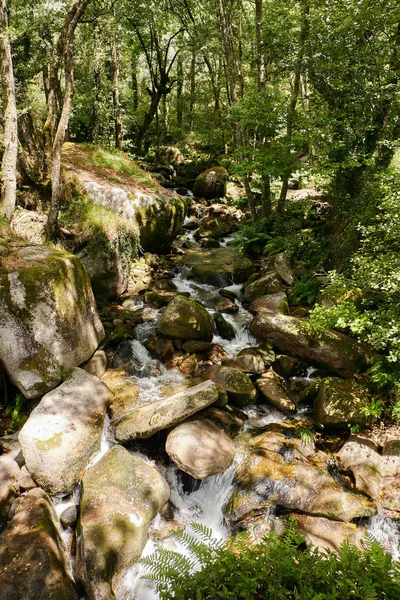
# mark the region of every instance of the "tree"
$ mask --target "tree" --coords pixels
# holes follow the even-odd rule
[[[10,221],[15,210],[16,198],[16,170],[18,147],[17,112],[11,47],[8,32],[8,20],[6,0],[0,0],[0,72],[1,88],[4,110],[4,150],[1,168],[1,213]]]

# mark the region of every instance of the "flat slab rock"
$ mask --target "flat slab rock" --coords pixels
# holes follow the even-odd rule
[[[19,437],[27,469],[38,485],[52,495],[70,493],[80,477],[83,470],[100,449],[103,424],[107,406],[113,396],[105,384],[82,369],[76,368],[68,379],[56,389],[44,396],[32,413],[20,432]]]
[[[104,330],[98,314],[89,278],[80,260],[75,256],[63,251],[53,251],[41,246],[27,246],[15,253],[15,260],[21,264],[20,268],[9,274],[0,269],[0,358],[11,380],[27,398],[36,398],[56,387],[61,380],[64,373],[89,359],[104,336]]]
[[[219,393],[217,385],[211,381],[207,381],[202,383],[177,394],[154,403],[143,405],[134,409],[119,421],[115,425],[115,436],[118,441],[123,442],[133,439],[151,437],[154,433],[173,426],[214,403],[219,399]]]
[[[78,600],[79,596],[74,586],[69,565],[69,560],[66,554],[57,517],[51,500],[43,490],[35,488],[16,501],[13,506],[14,516],[6,528],[0,535],[0,598],[10,600]]]
[[[82,480],[82,494],[77,544],[77,575],[84,583],[88,600],[115,600],[115,588],[118,584],[119,576],[129,567],[139,559],[148,538],[148,530],[152,520],[168,500],[170,492],[168,485],[157,469],[149,465],[120,446],[114,446],[93,466],[86,472]]]
[[[168,436],[166,444],[166,451],[175,464],[183,471],[189,474],[196,479],[202,479],[222,472],[229,468],[233,462],[236,452],[235,445],[225,432],[208,419],[200,419],[187,422],[177,426]]]

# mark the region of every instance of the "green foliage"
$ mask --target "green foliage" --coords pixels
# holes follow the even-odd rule
[[[314,429],[311,427],[301,427],[299,430],[301,440],[305,445],[309,445],[314,443],[316,439],[316,435]]]
[[[196,538],[181,532],[178,536],[189,551],[189,558],[174,552],[159,550],[141,561],[151,570],[146,579],[154,584],[162,600],[214,600],[218,599],[241,600],[263,599],[290,600],[396,600],[400,593],[400,564],[393,561],[377,542],[368,541],[366,550],[362,551],[347,543],[343,544],[337,554],[330,551],[321,552],[307,548],[304,537],[298,533],[295,519],[289,519],[282,537],[271,534],[254,546],[246,534],[241,534],[224,544],[212,538],[210,530],[200,525],[192,525]]]
[[[103,167],[121,173],[123,173],[133,178],[137,184],[142,185],[154,190],[160,188],[151,175],[147,173],[137,165],[137,163],[131,159],[124,153],[116,151],[111,151],[100,147],[96,148],[92,156],[92,161],[95,166]]]
[[[27,399],[23,396],[21,394],[17,394],[14,401],[10,405],[6,406],[5,413],[12,418],[11,425],[13,430],[17,430],[23,425],[26,420],[28,415],[27,412]]]
[[[321,284],[319,280],[311,273],[304,276],[299,279],[293,286],[291,294],[291,300],[299,304],[306,304],[310,305],[314,304],[320,292]]]

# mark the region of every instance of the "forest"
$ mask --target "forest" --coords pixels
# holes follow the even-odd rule
[[[400,583],[400,3],[395,0],[0,0],[0,596],[12,600],[113,600],[253,598],[398,600]]]

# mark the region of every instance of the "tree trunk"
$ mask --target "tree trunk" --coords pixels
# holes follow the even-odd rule
[[[270,183],[270,179],[269,175],[264,175],[262,178],[262,216],[264,220],[270,217],[272,211],[271,194]]]
[[[17,112],[11,48],[8,33],[8,17],[7,13],[6,0],[0,0],[0,68],[1,90],[3,99],[4,113],[4,151],[1,168],[1,213],[10,221],[15,210],[16,198],[16,170],[18,147]]]
[[[192,54],[190,68],[190,97],[189,120],[189,131],[192,132],[194,128],[195,105],[196,83],[196,58],[195,49],[193,49]]]
[[[76,28],[91,0],[77,0],[67,15],[64,24],[57,46],[59,55],[64,56],[64,67],[65,87],[62,108],[52,147],[51,178],[51,202],[47,226],[47,234],[50,240],[57,237],[58,214],[60,209],[61,189],[61,183],[60,178],[61,166],[62,148],[69,122],[72,102],[74,77],[73,62],[74,57],[73,50],[73,43]]]
[[[301,75],[303,66],[305,49],[305,43],[308,37],[309,25],[308,17],[309,9],[307,5],[302,1],[302,19],[299,42],[299,48],[295,65],[294,74],[294,80],[289,105],[287,117],[287,140],[290,141],[292,137],[296,113],[296,107],[300,91]],[[282,185],[277,207],[277,212],[280,213],[284,211],[285,207],[286,199],[288,188],[288,182],[291,175],[291,170],[287,169],[284,173],[282,179]]]
[[[262,91],[265,87],[266,76],[264,51],[263,36],[262,26],[263,22],[263,0],[255,0],[256,32],[257,65],[257,85],[258,91]]]
[[[122,130],[121,109],[119,89],[120,61],[119,50],[114,37],[111,41],[112,73],[113,94],[114,123],[115,145],[116,149],[122,151]]]
[[[176,105],[177,125],[180,131],[182,129],[183,121],[183,99],[182,95],[183,91],[183,63],[181,55],[177,58],[177,86]]]

